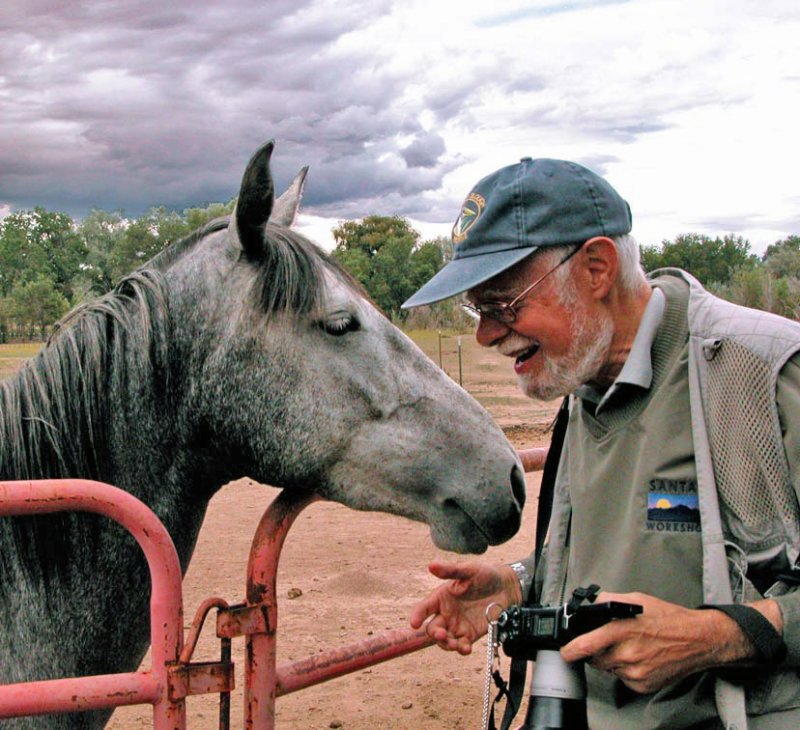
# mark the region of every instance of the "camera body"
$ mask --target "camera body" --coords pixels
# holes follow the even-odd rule
[[[607,602],[581,605],[570,612],[568,605],[556,606],[547,606],[535,605],[529,606],[513,605],[501,614],[497,623],[500,642],[507,656],[534,660],[538,650],[557,650],[578,636],[598,628],[612,620],[632,618],[641,613],[643,609],[641,605],[612,601]]]
[[[598,628],[612,620],[633,618],[644,611],[641,605],[610,601],[602,603],[578,605],[574,602],[560,606],[529,606],[513,605],[500,615],[497,622],[498,639],[507,655],[513,658],[536,661],[530,692],[530,699],[524,723],[518,730],[588,730],[586,699],[586,686],[582,663],[568,664],[562,660],[558,649],[578,636]]]

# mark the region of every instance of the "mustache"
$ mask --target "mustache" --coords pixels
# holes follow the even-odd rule
[[[527,337],[514,332],[508,336],[501,342],[492,348],[501,355],[508,356],[512,356],[535,345],[540,345],[539,341],[534,338]]]

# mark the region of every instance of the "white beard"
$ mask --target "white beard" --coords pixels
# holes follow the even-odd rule
[[[574,314],[571,320],[571,344],[568,352],[558,356],[549,356],[541,349],[538,354],[542,359],[542,367],[535,373],[525,373],[518,376],[521,389],[530,397],[540,400],[547,401],[570,394],[577,388],[595,379],[607,363],[614,332],[613,320],[609,314],[602,312],[598,315],[593,315],[591,323],[584,307],[576,303],[573,310]],[[523,342],[532,343],[530,339],[517,336],[513,342],[504,343],[504,349],[521,348]]]

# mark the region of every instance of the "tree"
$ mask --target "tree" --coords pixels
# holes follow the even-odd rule
[[[40,275],[50,279],[58,291],[68,299],[73,296],[72,283],[78,273],[87,253],[86,247],[72,220],[65,212],[49,212],[40,206],[33,210],[13,213],[5,218],[0,225],[0,269],[3,273],[0,279],[0,293],[6,294],[19,282],[32,281]]]
[[[441,246],[435,241],[419,243],[420,236],[403,217],[390,216],[367,216],[361,221],[345,221],[331,231],[337,244],[333,255],[365,288],[377,305],[393,318],[403,320],[407,314],[400,307],[406,299],[441,268],[443,261]]]
[[[87,254],[80,278],[85,292],[100,295],[110,290],[114,285],[116,274],[114,263],[117,252],[121,247],[127,225],[122,211],[110,212],[95,209],[90,212],[79,226],[79,232],[86,246]]]
[[[677,236],[674,241],[665,240],[660,247],[651,246],[642,248],[642,263],[646,271],[664,267],[677,267],[692,273],[703,285],[713,282],[728,283],[735,272],[740,269],[753,268],[759,259],[750,252],[750,243],[744,237],[729,234],[719,239],[696,233],[688,233]]]
[[[14,318],[14,309],[12,301],[9,297],[0,297],[0,345],[8,342],[10,326]]]
[[[183,216],[185,219],[187,228],[190,232],[198,229],[217,218],[231,215],[235,206],[236,199],[234,198],[225,204],[221,203],[213,203],[204,208],[196,207],[190,208],[183,211]]]
[[[0,295],[8,295],[16,282],[25,280],[30,274],[30,270],[41,267],[44,262],[33,262],[28,249],[27,234],[27,227],[24,219],[18,214],[11,214],[0,222]]]
[[[776,278],[789,278],[800,279],[800,236],[790,236],[769,246],[766,250],[763,259],[772,276]]]
[[[69,303],[52,280],[43,275],[38,275],[34,280],[26,282],[18,282],[12,291],[10,297],[13,315],[20,324],[28,329],[28,336],[32,338],[37,326],[43,339],[48,328],[69,310]]]
[[[117,243],[110,258],[112,280],[116,281],[152,258],[170,244],[188,235],[191,231],[185,219],[177,212],[167,212],[164,206],[152,209],[140,217],[131,221],[125,226],[123,234]]]
[[[778,253],[787,251],[796,252],[800,252],[800,236],[796,235],[789,235],[787,238],[779,240],[767,247],[763,257],[763,261],[767,261],[772,257]]]

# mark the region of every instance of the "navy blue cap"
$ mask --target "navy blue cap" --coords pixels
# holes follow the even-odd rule
[[[533,159],[526,157],[516,164],[502,168],[479,181],[465,200],[452,232],[453,259],[401,306],[408,308],[432,303],[448,298],[477,286],[509,268],[542,247],[584,242],[596,236],[617,236],[631,231],[632,220],[629,206],[605,180],[583,166],[572,162],[550,159]]]

